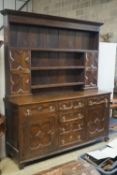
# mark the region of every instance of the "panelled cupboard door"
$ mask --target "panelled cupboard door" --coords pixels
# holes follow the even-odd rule
[[[55,110],[54,106],[50,105],[42,104],[44,105],[31,105],[26,107],[26,106],[21,108],[20,113],[21,113],[23,122],[21,120],[20,125],[21,129],[20,133],[21,135],[20,140],[20,144],[22,152],[22,158],[24,159],[38,157],[42,157],[50,153],[56,149],[57,141],[56,133],[57,123],[57,117],[54,111]]]
[[[88,139],[98,138],[100,136],[106,136],[108,131],[109,121],[109,96],[104,95],[102,96],[97,96],[88,98],[87,104],[88,106],[87,111],[88,109],[87,118],[87,131],[86,131]]]

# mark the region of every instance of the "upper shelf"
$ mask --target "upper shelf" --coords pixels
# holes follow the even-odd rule
[[[60,66],[62,67],[58,66],[45,66],[47,67],[41,66],[43,67],[31,67],[32,72],[33,71],[44,70],[65,70],[69,69],[67,70],[72,69],[83,69],[86,67],[84,66]]]
[[[95,48],[94,50],[92,49],[93,50],[87,49],[68,49],[54,48],[32,48],[31,51],[34,52],[32,51],[46,52],[77,52],[75,53],[79,52],[77,53],[81,52],[79,53],[90,52],[97,52],[97,51]]]
[[[84,82],[69,82],[65,83],[61,83],[51,84],[37,85],[31,85],[31,89],[40,89],[47,88],[60,87],[71,86],[84,85]]]

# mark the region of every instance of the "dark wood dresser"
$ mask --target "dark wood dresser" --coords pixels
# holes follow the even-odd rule
[[[110,93],[102,92],[98,91],[97,85],[98,65],[98,56],[99,30],[102,23],[92,22],[60,17],[32,13],[20,12],[9,10],[3,10],[5,30],[5,60],[6,82],[5,108],[6,122],[7,123],[6,142],[7,154],[12,156],[18,163],[20,167],[26,163],[33,160],[44,158],[60,153],[77,148],[100,139],[108,139],[109,115],[109,111]]]

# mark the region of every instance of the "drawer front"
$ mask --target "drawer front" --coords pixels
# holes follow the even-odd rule
[[[102,96],[97,96],[89,98],[88,99],[88,106],[93,107],[91,106],[98,105],[105,104],[106,109],[107,108],[109,104],[110,100],[110,96],[108,95],[100,95]]]
[[[41,116],[46,114],[47,115],[54,113],[56,113],[57,109],[56,103],[40,103],[42,104],[28,105],[26,106],[22,109],[25,116],[38,116],[36,115],[40,116],[39,115]]]
[[[59,122],[64,124],[67,123],[73,123],[78,122],[82,120],[83,122],[84,118],[84,115],[82,111],[78,112],[77,111],[75,112],[69,111],[72,113],[64,113],[60,114],[59,121]]]
[[[64,112],[71,110],[75,110],[82,109],[84,106],[84,99],[80,100],[68,100],[60,102],[59,103],[59,109],[62,113],[63,112],[66,111]]]
[[[69,122],[64,123],[60,123],[59,126],[59,132],[60,134],[64,134],[78,131],[83,131],[84,129],[84,125],[85,127],[84,122],[85,121],[78,121],[78,120],[75,122],[67,123]]]
[[[59,137],[59,146],[62,147],[66,147],[70,145],[74,145],[78,143],[80,144],[81,143],[85,140],[85,132],[77,131],[68,133],[64,134],[61,134]]]

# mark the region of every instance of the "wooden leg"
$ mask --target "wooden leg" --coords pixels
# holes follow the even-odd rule
[[[104,140],[106,143],[109,139],[109,137],[107,135],[105,138],[104,136]]]
[[[25,163],[21,163],[18,165],[19,169],[23,169],[25,165],[23,164]]]
[[[0,175],[2,175],[1,165],[0,168]],[[0,165],[1,163],[1,157],[0,159]]]

